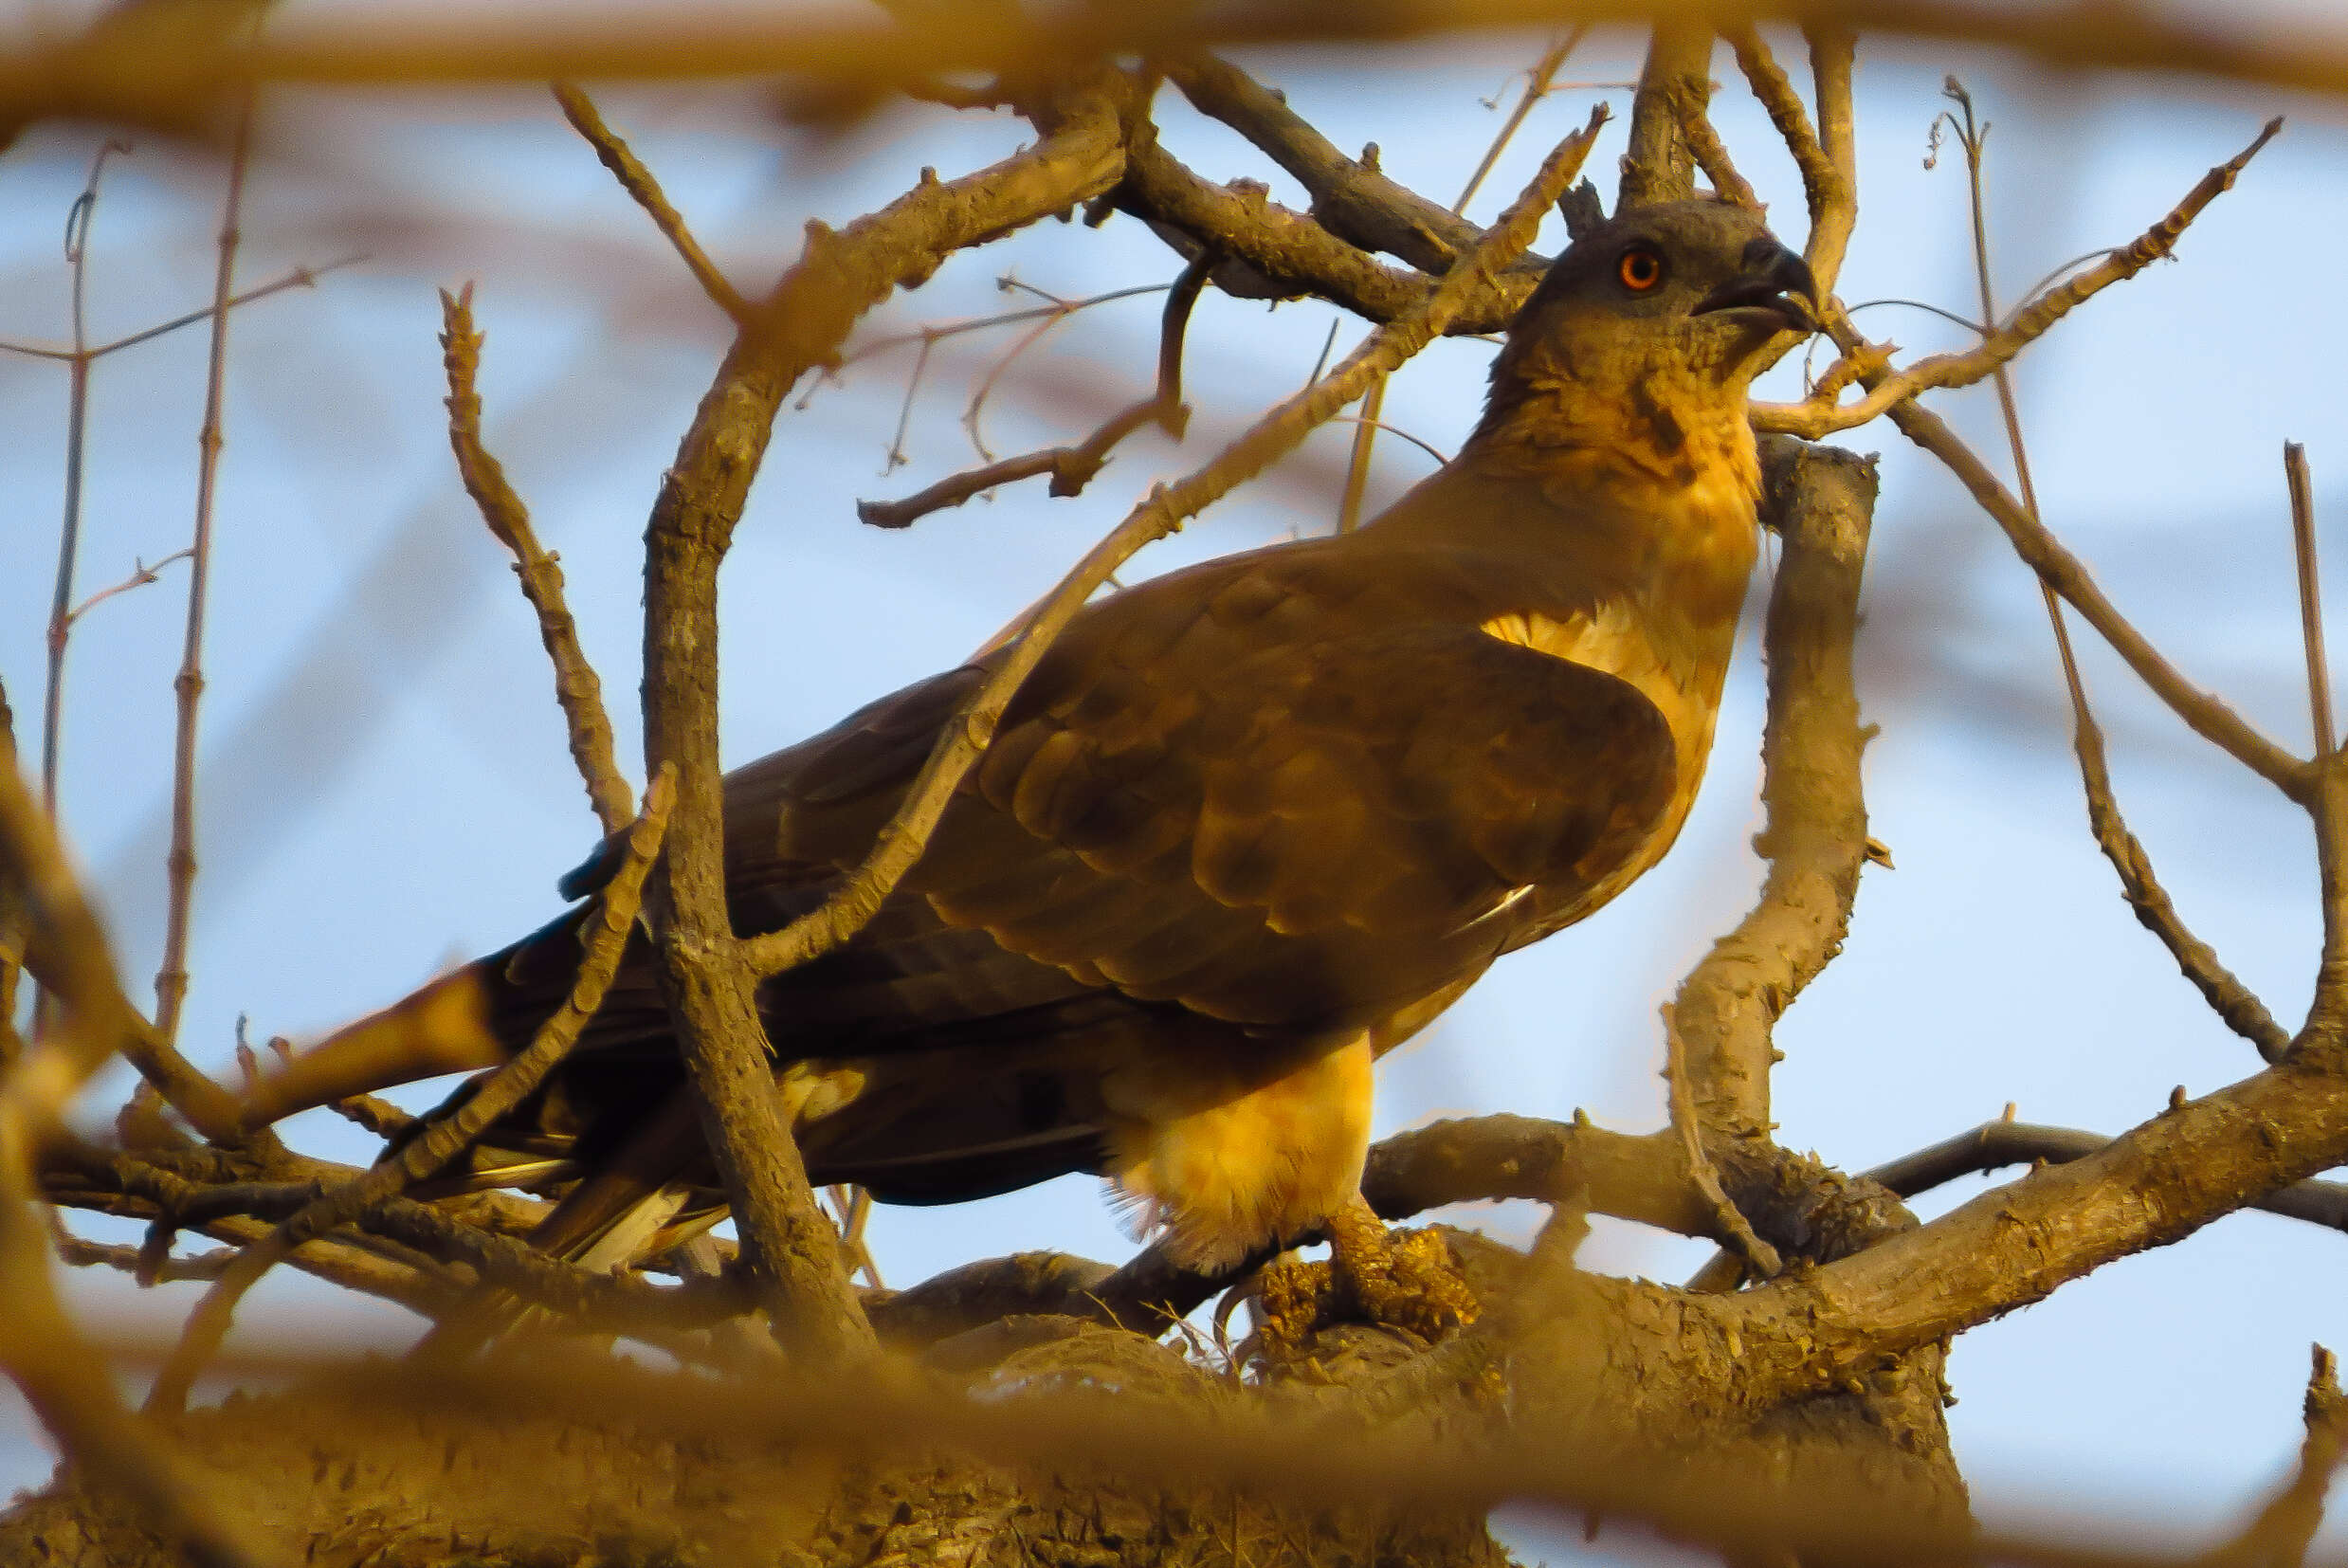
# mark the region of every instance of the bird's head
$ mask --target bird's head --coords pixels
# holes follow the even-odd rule
[[[1769,232],[1757,211],[1708,196],[1634,209],[1590,228],[1555,262],[1515,321],[1495,366],[1486,430],[1520,419],[1570,428],[1656,406],[1668,423],[1741,421],[1745,391],[1779,334],[1816,330],[1817,287],[1805,263]]]

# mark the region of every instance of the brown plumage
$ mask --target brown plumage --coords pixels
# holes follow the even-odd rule
[[[1425,1025],[1495,959],[1595,910],[1668,849],[1699,785],[1756,543],[1756,468],[1743,402],[1754,363],[1777,332],[1808,320],[1809,274],[1745,210],[1699,200],[1641,210],[1596,228],[1556,262],[1498,356],[1488,411],[1460,456],[1356,534],[1272,546],[1149,580],[1088,608],[1036,668],[906,883],[854,941],[764,986],[759,1001],[813,1180],[862,1183],[885,1202],[953,1202],[1084,1169],[1106,1175],[1177,1257],[1205,1268],[1229,1265],[1357,1206],[1374,1057]],[[642,940],[575,1053],[447,1179],[568,1192],[540,1240],[565,1254],[608,1264],[709,1219],[719,1199]],[[812,906],[862,858],[983,664],[922,681],[727,778],[727,863],[737,929],[768,932]],[[319,1047],[255,1096],[258,1120],[403,1075],[494,1063],[520,1046],[569,988],[577,955],[576,912]],[[592,891],[593,861],[563,891]]]

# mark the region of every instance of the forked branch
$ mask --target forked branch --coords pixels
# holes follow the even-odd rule
[[[1867,393],[1849,405],[1814,397],[1792,404],[1756,402],[1752,410],[1756,429],[1815,439],[1871,421],[1924,391],[1969,386],[1987,378],[2079,305],[2110,285],[2126,280],[2171,253],[2179,235],[2212,199],[2231,187],[2243,168],[2282,127],[2277,118],[2239,155],[2211,170],[2169,214],[2132,243],[2108,253],[2102,261],[2044,289],[1970,351],[1927,357],[1897,372],[1863,380]]]
[[[436,1172],[537,1086],[574,1045],[602,1004],[633,930],[645,879],[661,848],[673,793],[673,772],[664,769],[647,789],[644,813],[629,831],[622,864],[599,896],[596,914],[587,928],[579,972],[563,1004],[541,1025],[529,1046],[503,1067],[453,1114],[440,1120],[391,1158],[302,1207],[261,1243],[246,1250],[210,1288],[191,1315],[178,1344],[156,1377],[149,1407],[171,1412],[181,1408],[194,1378],[226,1335],[239,1299],[264,1272],[307,1240],[322,1235]]]
[[[1182,400],[1182,368],[1185,337],[1191,315],[1213,266],[1210,255],[1193,260],[1171,287],[1163,314],[1155,392],[1119,410],[1077,446],[1053,447],[987,465],[948,478],[899,501],[858,501],[859,520],[882,528],[903,528],[934,511],[956,506],[1002,484],[1049,473],[1049,495],[1065,499],[1079,495],[1102,467],[1117,446],[1145,424],[1154,423],[1177,441],[1187,425],[1188,410]]]

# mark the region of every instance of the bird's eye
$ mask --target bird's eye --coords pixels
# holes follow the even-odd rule
[[[1656,250],[1645,246],[1635,246],[1626,250],[1618,261],[1617,275],[1624,287],[1634,293],[1645,293],[1655,287],[1663,279],[1665,268],[1663,258]]]

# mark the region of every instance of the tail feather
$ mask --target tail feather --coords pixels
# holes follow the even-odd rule
[[[257,1127],[333,1101],[426,1078],[498,1066],[511,1054],[493,1029],[490,1007],[491,959],[465,965],[392,1005],[352,1025],[295,1057],[282,1069],[263,1079],[245,1098],[241,1115],[246,1126]]]
[[[701,1142],[697,1110],[689,1089],[681,1084],[606,1164],[583,1176],[531,1231],[527,1240],[538,1250],[598,1271],[617,1271],[643,1255],[690,1238],[723,1217],[726,1209],[706,1202],[706,1185],[690,1178],[707,1160]],[[476,1300],[469,1309],[444,1320],[420,1340],[414,1354],[428,1360],[453,1363],[487,1342],[529,1323],[538,1310],[500,1291]]]
[[[531,1245],[552,1255],[586,1265],[597,1251],[612,1255],[589,1266],[608,1268],[612,1263],[631,1261],[636,1251],[611,1252],[610,1237],[623,1231],[632,1232],[637,1244],[648,1240],[683,1209],[697,1185],[690,1178],[706,1160],[696,1106],[689,1089],[681,1084],[650,1117],[633,1132],[612,1158],[579,1181],[531,1231]]]

